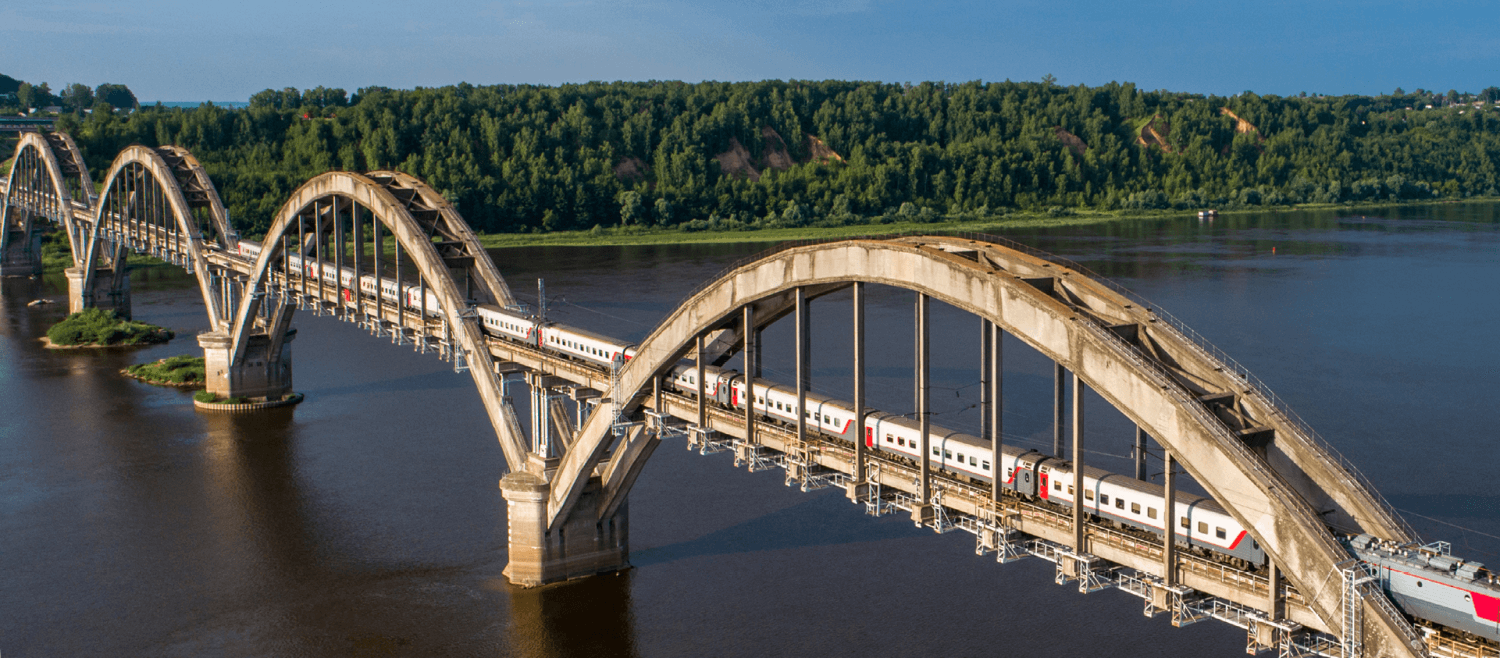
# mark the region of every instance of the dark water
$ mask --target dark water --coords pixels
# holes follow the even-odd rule
[[[1183,629],[1139,616],[1140,600],[1112,591],[1085,596],[1051,583],[1051,565],[1032,560],[1004,566],[974,555],[968,534],[934,535],[898,518],[865,518],[835,490],[801,494],[773,474],[737,471],[726,454],[700,458],[673,441],[657,451],[631,497],[633,571],[529,591],[505,584],[505,509],[497,487],[504,461],[467,374],[331,319],[300,315],[294,348],[297,388],[308,400],[297,408],[242,418],[196,414],[186,392],[149,387],[117,376],[124,365],[197,350],[191,335],[206,328],[201,303],[186,277],[168,269],[133,273],[134,315],[184,335],[167,346],[109,352],[48,352],[35,341],[64,311],[24,306],[38,295],[63,300],[61,280],[4,280],[0,296],[0,656],[226,655],[745,656],[1242,655],[1242,631],[1212,621]],[[1500,564],[1500,497],[1492,488],[1500,453],[1492,414],[1500,384],[1500,224],[1491,205],[1390,211],[1382,218],[1300,214],[1141,222],[1011,235],[1115,279],[1168,309],[1254,371],[1365,473],[1426,537],[1453,540],[1457,553]],[[534,298],[535,277],[546,277],[552,318],[638,340],[695,285],[763,245],[504,250],[495,259],[517,293]],[[935,310],[933,386],[937,423],[966,430],[976,427],[978,320],[941,306]],[[877,290],[871,306],[873,404],[903,413],[911,408],[911,294]],[[1007,344],[1007,441],[1050,444],[1050,363],[1018,344]],[[814,386],[833,395],[848,391],[847,294],[814,302]],[[1131,429],[1095,397],[1086,424],[1096,465],[1125,470]],[[791,332],[785,322],[767,332],[767,374],[781,379],[790,370]]]

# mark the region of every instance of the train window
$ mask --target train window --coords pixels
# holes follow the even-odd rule
[[[1060,480],[1053,480],[1053,489],[1056,491],[1062,491],[1062,484]]]
[[[898,438],[897,440],[897,444],[903,446],[905,445],[905,439],[903,438]]]
[[[977,465],[976,462],[977,461],[975,457],[970,455],[969,460],[969,466],[973,466]]]
[[[1126,501],[1121,498],[1117,498],[1115,502],[1116,508],[1121,510],[1125,509],[1125,505]]]
[[[1206,522],[1199,521],[1197,529],[1198,533],[1206,535],[1208,531],[1208,526]]]
[[[982,461],[981,466],[982,470],[988,471],[991,470],[990,461]]]
[[[1185,529],[1191,529],[1191,525],[1190,521],[1188,517],[1181,517],[1180,522],[1180,526]]]
[[[1215,536],[1220,539],[1225,539],[1227,534],[1225,529],[1221,527],[1215,527]]]
[[[965,462],[965,457],[961,452],[956,454],[957,462],[961,465]]]
[[[891,443],[892,441],[892,436],[891,434],[887,434],[886,436],[885,434],[885,442],[887,443]]]
[[[1095,500],[1095,492],[1092,490],[1085,490],[1084,494],[1085,500]]]
[[[1106,506],[1110,504],[1110,497],[1106,494],[1100,493],[1100,504]]]
[[[1130,510],[1132,514],[1139,515],[1141,509],[1139,503],[1130,503]]]
[[[942,450],[942,457],[946,460],[952,460],[952,453],[947,450]],[[937,449],[934,449],[934,455],[937,455]]]
[[[1153,507],[1147,507],[1147,515],[1149,519],[1157,519],[1157,509]]]
[[[932,450],[932,455],[935,456],[940,456],[939,450],[937,447],[933,447]],[[914,442],[913,445],[917,445]]]

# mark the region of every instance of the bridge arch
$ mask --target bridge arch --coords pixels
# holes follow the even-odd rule
[[[82,167],[82,158],[71,138],[61,135],[53,137],[39,132],[25,132],[17,144],[8,177],[8,191],[0,213],[0,253],[4,253],[14,231],[30,240],[33,216],[39,215],[63,226],[70,236],[79,235],[74,226],[72,213],[74,200],[65,173],[65,163],[73,163],[80,172],[78,184],[85,193],[84,202],[91,201],[92,187],[86,167]],[[77,240],[70,240],[75,262],[82,256]]]
[[[1333,504],[1349,529],[1402,541],[1413,539],[1403,522],[1370,490],[1332,459],[1254,386],[1146,308],[1106,286],[1057,263],[989,243],[951,238],[924,237],[883,240],[853,240],[789,248],[738,268],[709,283],[676,309],[637,349],[637,355],[621,371],[611,398],[623,400],[626,413],[640,406],[651,382],[683,359],[698,337],[731,329],[743,307],[781,296],[800,287],[825,287],[857,281],[914,290],[988,320],[1064,366],[1173,453],[1180,464],[1251,533],[1330,629],[1343,628],[1338,573],[1349,556],[1309,501]],[[651,451],[618,448],[605,455],[614,439],[607,414],[596,414],[587,421],[547,485],[546,525],[555,529],[580,516],[601,518],[620,504],[634,478],[602,479],[597,511],[578,506],[593,473],[636,473]],[[1369,649],[1408,656],[1415,639],[1405,621],[1366,597],[1363,634]],[[1203,400],[1210,394],[1231,394],[1237,413],[1276,432],[1276,451],[1259,454]]]
[[[477,317],[471,310],[475,301],[502,304],[514,303],[511,293],[471,230],[442,196],[420,181],[403,173],[383,171],[366,174],[331,172],[314,177],[295,191],[277,214],[263,241],[261,250],[243,284],[243,300],[228,327],[226,360],[232,368],[242,363],[254,333],[267,336],[273,345],[280,343],[296,306],[310,301],[289,287],[288,255],[292,255],[334,266],[337,262],[324,258],[318,246],[334,235],[343,212],[353,213],[357,222],[360,209],[395,239],[396,247],[416,268],[420,284],[437,298],[445,334],[472,377],[512,470],[524,469],[527,459],[525,441],[505,406],[501,386]],[[379,310],[378,322],[404,319]],[[452,270],[464,270],[467,285],[461,287]],[[262,314],[265,305],[274,307]]]
[[[222,202],[194,157],[184,149],[173,146],[154,148],[132,144],[117,155],[106,175],[104,185],[94,210],[94,220],[86,235],[80,237],[75,264],[82,272],[82,290],[86,296],[94,289],[97,264],[102,258],[119,265],[127,252],[143,253],[180,265],[196,275],[211,327],[223,327],[228,315],[224,295],[217,294],[205,250],[204,224],[211,225],[219,246],[226,246],[230,231]],[[208,217],[199,219],[193,208],[206,208]]]

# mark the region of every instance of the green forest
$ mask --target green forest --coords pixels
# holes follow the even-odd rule
[[[298,185],[324,171],[397,169],[419,176],[448,197],[475,229],[493,234],[625,226],[731,229],[994,217],[1017,211],[1065,214],[1078,210],[1131,211],[1442,199],[1500,195],[1500,88],[1473,94],[1398,91],[1382,96],[1268,96],[1248,92],[1230,97],[1138,89],[1130,84],[1059,86],[1050,81],[897,84],[841,81],[659,82],[473,86],[465,84],[441,88],[268,90],[252,96],[248,109],[143,107],[117,111],[98,101],[91,112],[65,111],[56,125],[76,138],[98,180],[121,148],[133,143],[185,146],[203,162],[241,231],[257,236]]]

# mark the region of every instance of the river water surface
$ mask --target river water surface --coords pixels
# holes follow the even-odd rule
[[[46,352],[37,341],[67,304],[62,277],[0,283],[0,656],[769,656],[1243,656],[1243,631],[1213,621],[1175,630],[1165,618],[1143,619],[1139,600],[1114,591],[1085,595],[1052,584],[1051,565],[1032,559],[1005,566],[975,555],[970,534],[935,535],[899,517],[869,518],[834,489],[804,494],[782,485],[780,472],[747,474],[726,453],[702,458],[671,439],[655,453],[630,498],[632,571],[533,590],[506,585],[506,509],[497,487],[504,459],[467,373],[332,319],[299,312],[294,353],[296,387],[308,400],[296,408],[240,417],[195,413],[188,392],[150,387],[117,375],[125,365],[198,350],[191,336],[207,327],[195,286],[181,271],[149,268],[133,272],[134,316],[178,331],[172,344],[132,350]],[[1500,225],[1494,205],[1462,205],[1386,211],[1377,216],[1301,213],[1145,221],[1006,234],[1113,278],[1177,316],[1254,372],[1363,472],[1426,538],[1452,540],[1456,554],[1500,565],[1499,433],[1493,419],[1500,382]],[[766,244],[497,250],[494,259],[520,297],[535,302],[535,279],[545,277],[551,319],[638,341],[695,286]],[[934,424],[976,431],[978,320],[938,304],[934,311]],[[876,288],[869,306],[872,406],[900,413],[911,412],[911,293]],[[1006,441],[1036,447],[1050,446],[1051,363],[1013,340],[1006,345]],[[840,397],[849,390],[848,294],[814,301],[813,388]],[[1092,464],[1129,473],[1129,422],[1091,394],[1086,426]],[[766,333],[766,376],[790,382],[792,329],[783,321]],[[27,308],[39,296],[61,303]]]

